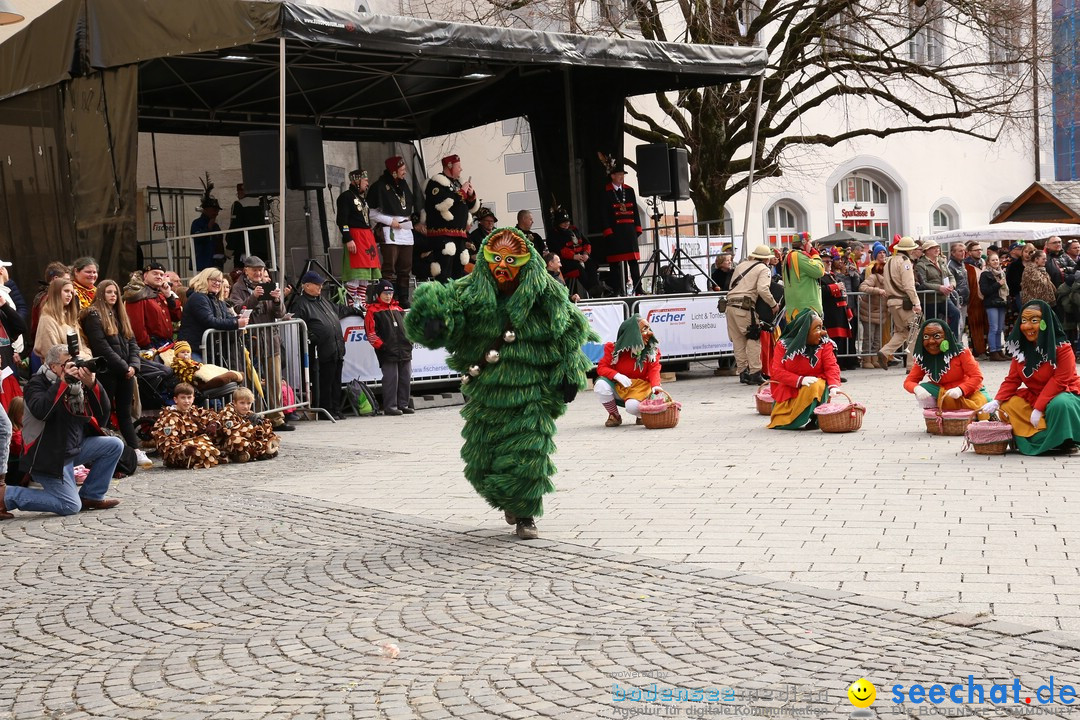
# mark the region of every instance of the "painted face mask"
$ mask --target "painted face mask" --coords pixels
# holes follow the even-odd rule
[[[1020,325],[1020,331],[1029,342],[1033,343],[1037,342],[1039,331],[1046,328],[1042,321],[1042,313],[1040,309],[1036,307],[1027,307],[1022,311]]]
[[[505,230],[497,233],[488,240],[483,249],[484,258],[500,290],[504,292],[512,292],[516,286],[518,275],[521,269],[529,260],[531,255],[525,241],[511,230]]]

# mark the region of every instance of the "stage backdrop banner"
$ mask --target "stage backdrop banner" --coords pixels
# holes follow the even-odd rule
[[[713,355],[734,350],[727,332],[726,317],[717,311],[717,294],[701,297],[675,297],[651,299],[638,301],[635,306],[635,312],[646,318],[659,342],[662,359],[670,359],[703,355]]]
[[[603,355],[603,344],[616,341],[619,326],[629,315],[628,307],[625,302],[616,302],[578,303],[577,307],[582,311],[593,330],[597,332],[601,339],[599,343],[586,343],[583,347],[583,351],[593,364],[597,364]]]
[[[366,381],[381,381],[382,375],[374,349],[368,341],[362,318],[348,317],[340,320],[345,346],[345,356],[342,374],[342,382],[346,383],[354,379]],[[412,361],[412,380],[420,380],[443,377],[455,377],[458,375],[446,365],[447,352],[443,349],[433,350],[414,343]]]

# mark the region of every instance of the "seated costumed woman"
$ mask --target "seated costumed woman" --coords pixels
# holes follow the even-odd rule
[[[1016,444],[1020,452],[1027,455],[1038,455],[1057,449],[1073,449],[1080,437],[1080,380],[1077,376],[1075,355],[1056,315],[1043,300],[1031,300],[1022,307],[1019,320],[1005,344],[1005,351],[1013,357],[1007,375],[993,400],[983,406],[982,411],[988,413],[998,411],[1012,426]]]
[[[836,359],[834,342],[827,337],[821,317],[814,310],[802,310],[789,322],[773,351],[770,373],[774,403],[768,428],[794,430],[818,424],[812,410],[828,401],[830,391],[840,387],[840,370]]]
[[[969,349],[960,347],[949,327],[942,320],[930,319],[923,323],[918,333],[912,358],[914,364],[904,382],[904,389],[914,394],[919,405],[924,408],[938,407],[944,411],[969,410],[980,411],[989,398],[983,386],[983,376],[980,368]]]

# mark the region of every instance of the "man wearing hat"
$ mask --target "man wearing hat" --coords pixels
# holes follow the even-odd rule
[[[466,275],[464,267],[469,261],[469,252],[465,246],[467,239],[466,229],[470,213],[475,213],[481,208],[481,202],[474,190],[470,181],[461,182],[462,166],[458,155],[454,154],[442,158],[442,172],[434,174],[426,185],[424,206],[421,222],[425,225],[428,244],[422,253],[423,261],[430,263],[430,277],[443,282]]]
[[[337,222],[342,234],[342,240],[346,253],[343,259],[342,280],[345,284],[346,290],[355,305],[362,307],[366,301],[366,286],[372,281],[381,278],[380,264],[374,236],[370,222],[370,212],[367,202],[367,194],[369,183],[367,172],[359,168],[349,173],[350,187],[337,198]]]
[[[472,246],[471,250],[472,252],[470,257],[475,261],[474,251],[481,246],[482,242],[492,231],[498,222],[498,219],[490,209],[486,207],[481,207],[475,214],[477,226],[468,236],[468,244]]]
[[[910,326],[917,315],[921,315],[922,309],[916,289],[915,276],[911,253],[920,247],[911,236],[903,236],[895,247],[895,254],[887,259],[884,268],[883,283],[886,294],[886,304],[891,322],[892,336],[876,355],[878,367],[887,370],[894,352],[906,345],[911,330]]]
[[[339,318],[362,315],[361,309],[351,306],[331,303],[322,296],[322,288],[325,280],[318,272],[308,271],[300,278],[301,292],[296,294],[290,309],[296,317],[305,321],[308,335],[309,366],[311,370],[312,407],[325,409],[333,418],[340,420],[345,418],[340,412],[342,377],[345,346]]]
[[[823,313],[821,289],[819,281],[825,273],[824,266],[820,259],[818,251],[811,246],[809,233],[803,232],[791,238],[791,250],[784,259],[782,273],[787,320],[791,321],[799,312],[807,309],[814,310],[820,317]]]
[[[407,169],[404,157],[395,155],[385,161],[385,170],[368,191],[367,199],[371,221],[381,225],[382,276],[393,281],[398,301],[404,308],[408,307],[410,280],[413,263],[413,218],[416,210],[413,192],[406,178]]]
[[[733,344],[736,365],[741,383],[755,385],[762,383],[762,371],[760,331],[753,320],[754,310],[758,302],[763,302],[771,309],[774,317],[779,308],[770,290],[771,272],[769,264],[773,257],[772,251],[766,245],[760,245],[735,268],[727,296],[726,317],[728,333]]]
[[[131,279],[125,287],[123,297],[134,338],[139,347],[144,350],[159,347],[173,340],[174,324],[181,320],[182,306],[175,290],[171,287],[165,266],[155,261],[146,265],[141,274],[133,273]]]
[[[642,232],[641,221],[634,189],[625,184],[625,168],[622,159],[611,159],[605,163],[610,181],[605,187],[604,196],[603,254],[611,269],[613,283],[619,295],[627,292],[627,268],[633,284],[632,292],[641,293],[638,239]]]
[[[214,198],[210,196],[209,189],[202,199],[200,207],[201,214],[191,222],[190,235],[197,235],[203,233],[219,233],[215,235],[205,235],[193,238],[195,253],[195,270],[199,271],[211,267],[224,268],[225,254],[224,237],[217,222],[217,218],[221,209],[219,202]]]

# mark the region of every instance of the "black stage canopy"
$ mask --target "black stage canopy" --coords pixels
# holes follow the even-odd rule
[[[458,24],[414,18],[333,11],[312,5],[246,0],[62,0],[0,45],[0,125],[36,126],[51,136],[60,156],[47,184],[59,195],[76,198],[67,236],[90,252],[101,243],[101,216],[129,217],[130,245],[134,240],[134,158],[118,157],[135,151],[134,131],[230,136],[244,130],[279,127],[279,70],[284,39],[286,123],[320,125],[325,139],[365,141],[410,141],[462,130],[509,118],[526,117],[531,124],[541,197],[593,204],[594,197],[573,197],[572,188],[603,186],[596,151],[620,153],[622,144],[622,102],[624,97],[745,80],[761,73],[767,60],[764,49],[663,43]],[[104,127],[104,155],[83,144],[74,152],[71,147],[88,123]],[[99,251],[105,265],[129,244],[127,239]],[[0,233],[21,234],[12,219],[0,216]],[[9,208],[18,201],[5,182],[1,187]],[[13,237],[0,237],[0,252],[8,253]],[[65,177],[74,187],[57,186]]]

